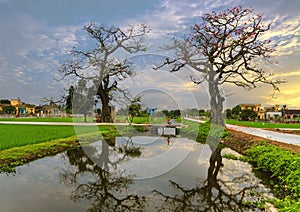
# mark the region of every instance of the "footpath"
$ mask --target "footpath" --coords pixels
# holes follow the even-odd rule
[[[283,133],[266,130],[259,128],[246,127],[234,125],[226,124],[226,128],[231,129],[242,132],[248,134],[264,138],[272,140],[289,144],[300,146],[300,136],[286,133]],[[187,120],[203,123],[204,121],[199,120],[190,118],[184,118]]]

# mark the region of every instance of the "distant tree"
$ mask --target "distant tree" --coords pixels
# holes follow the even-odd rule
[[[138,116],[143,117],[149,117],[148,109],[147,108],[143,110],[140,110],[139,114],[138,115]]]
[[[227,119],[231,119],[232,117],[232,110],[230,109],[226,109],[226,117]]]
[[[72,113],[72,104],[74,92],[74,86],[70,86],[69,91],[68,89],[68,94],[66,98],[66,109],[67,113]]]
[[[124,116],[128,115],[128,107],[124,107],[126,108],[121,108],[118,110],[117,111],[117,115]]]
[[[169,111],[167,110],[163,110],[161,111],[166,117],[170,116]]]
[[[240,118],[241,108],[239,105],[237,105],[233,108],[232,109],[232,113],[231,111],[232,115],[231,113],[232,118],[237,119],[239,119]]]
[[[265,40],[262,36],[270,29],[270,25],[265,26],[262,22],[262,16],[253,12],[253,9],[243,8],[241,6],[232,8],[224,11],[207,13],[202,17],[202,22],[191,27],[191,33],[181,40],[176,38],[173,39],[173,43],[165,48],[175,53],[175,59],[167,58],[165,62],[157,68],[167,65],[171,65],[171,72],[180,71],[185,65],[190,67],[202,74],[201,78],[191,77],[191,81],[198,84],[204,82],[208,82],[208,87],[210,99],[211,117],[212,123],[224,126],[224,118],[222,115],[225,97],[220,88],[221,84],[232,84],[242,88],[249,89],[255,88],[258,83],[263,83],[271,85],[274,90],[278,90],[277,85],[283,81],[271,80],[272,76],[263,69],[258,63],[263,59],[268,62],[270,55],[276,49],[270,40]]]
[[[6,114],[15,114],[16,110],[17,109],[13,106],[9,105],[10,106],[4,106],[2,112]]]
[[[129,114],[131,118],[130,119],[130,123],[132,123],[132,122],[134,118],[134,117],[138,115],[141,109],[141,97],[138,97],[134,98],[131,102],[131,103],[128,108],[128,114]]]
[[[206,111],[203,109],[199,109],[199,114],[201,117],[203,113],[204,114]]]
[[[10,100],[6,99],[1,99],[0,102],[0,104],[11,104]]]
[[[113,95],[117,93],[124,93],[124,90],[121,90],[118,83],[132,74],[130,62],[126,60],[120,61],[115,57],[116,53],[123,50],[128,53],[135,53],[146,50],[143,44],[143,36],[149,31],[147,27],[143,25],[133,25],[126,29],[113,26],[106,26],[93,24],[89,24],[84,27],[88,34],[96,44],[94,48],[86,50],[78,50],[74,48],[71,53],[72,57],[71,61],[63,65],[60,70],[64,74],[64,78],[70,76],[74,76],[78,79],[83,79],[94,84],[96,97],[101,100],[101,122],[112,122],[110,107],[111,101],[113,99]]]
[[[168,115],[172,118],[177,118],[181,116],[181,111],[177,109],[175,110],[171,110],[169,114],[171,115]]]
[[[257,113],[254,111],[247,109],[246,110],[242,110],[240,116],[242,120],[246,121],[251,120],[255,120],[257,116]]]
[[[197,108],[192,108],[187,110],[187,114],[190,116],[199,116],[199,112]]]
[[[94,96],[95,90],[93,85],[89,87],[88,88],[87,83],[85,79],[80,79],[78,83],[78,85],[75,89],[73,95],[72,104],[74,105],[72,108],[73,113],[77,113],[85,115],[84,116],[84,122],[87,122],[87,115],[93,112],[94,112],[94,101],[95,103]]]

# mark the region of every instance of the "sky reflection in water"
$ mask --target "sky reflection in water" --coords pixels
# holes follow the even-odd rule
[[[208,145],[203,145],[184,138],[170,138],[169,143],[167,138],[157,137],[139,137],[127,138],[123,137],[94,143],[87,147],[76,149],[51,157],[44,158],[19,167],[16,174],[0,174],[1,191],[0,196],[0,211],[85,211],[89,209],[105,211],[128,211],[132,210],[151,211],[156,210],[179,211],[183,210],[192,211],[209,209],[214,210],[225,210],[246,211],[249,210],[240,204],[244,200],[254,200],[265,194],[269,194],[269,190],[259,183],[260,179],[256,178],[251,171],[251,166],[245,162],[222,159],[221,154],[230,150],[218,148],[212,155]],[[251,196],[250,188],[255,192],[256,196]]]

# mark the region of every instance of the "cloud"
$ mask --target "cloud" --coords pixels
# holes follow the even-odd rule
[[[264,35],[263,39],[273,39],[275,44],[279,44],[277,51],[274,55],[279,62],[278,66],[270,66],[278,76],[287,78],[289,86],[283,86],[282,90],[286,90],[299,84],[292,79],[299,75],[298,71],[299,63],[299,25],[300,21],[299,12],[299,1],[280,1],[274,2],[273,0],[259,1],[210,0],[206,1],[186,0],[161,0],[143,3],[137,0],[129,4],[137,4],[137,10],[127,5],[126,11],[130,11],[130,16],[124,12],[124,6],[116,1],[103,4],[100,12],[96,7],[89,10],[86,3],[73,3],[64,14],[64,9],[61,5],[50,3],[19,4],[4,0],[0,0],[1,5],[0,10],[0,38],[1,42],[0,63],[0,79],[1,87],[8,88],[0,90],[0,97],[8,95],[8,98],[22,96],[30,98],[38,104],[42,96],[59,96],[59,90],[69,86],[72,80],[57,82],[53,80],[61,77],[57,70],[72,46],[84,45],[90,41],[83,34],[81,23],[91,19],[96,21],[100,19],[107,25],[113,24],[127,26],[131,23],[144,23],[153,30],[146,41],[150,52],[161,52],[160,46],[169,42],[169,38],[175,36],[181,38],[183,34],[188,34],[190,25],[202,21],[198,18],[206,12],[222,10],[236,5],[253,6],[255,10],[263,14],[266,23],[272,23],[271,29]],[[190,73],[177,73],[172,75],[156,74],[152,70],[149,74],[132,81],[131,88],[154,87],[175,93],[175,97],[185,101],[189,101],[186,94],[190,92],[199,102],[207,94],[204,88],[197,86],[190,82]],[[235,88],[229,87],[238,94],[234,98],[234,102],[250,100],[266,101],[262,97],[271,94],[270,89],[260,88],[251,94],[242,92]],[[169,80],[170,76],[180,79],[179,81]],[[62,6],[67,7],[70,2],[64,2]],[[100,5],[96,0],[93,5]],[[121,60],[129,55],[122,55]],[[112,9],[114,14],[109,15]],[[149,63],[155,61],[154,57]],[[145,67],[142,62],[141,68]]]
[[[300,71],[293,71],[295,72],[290,72],[284,73],[276,74],[276,77],[289,77],[300,76]]]
[[[6,18],[12,22],[1,21],[0,24],[1,29],[0,36],[1,43],[0,62],[0,75],[6,80],[2,80],[1,86],[8,88],[11,87],[10,82],[16,82],[8,97],[17,96],[23,97],[36,93],[37,89],[45,92],[44,95],[50,95],[57,96],[57,91],[60,86],[62,89],[62,82],[56,83],[56,86],[50,86],[53,82],[55,77],[57,77],[58,69],[61,63],[63,55],[67,54],[73,46],[77,44],[77,33],[80,27],[74,26],[59,26],[47,27],[29,15],[21,12],[13,12],[10,14],[6,14]],[[1,90],[0,96],[7,96],[7,91]],[[35,103],[39,103],[39,99],[34,98]],[[28,92],[24,94],[23,90],[27,90]]]

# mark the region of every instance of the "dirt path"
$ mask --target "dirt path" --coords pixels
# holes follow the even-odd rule
[[[294,152],[300,152],[300,131],[297,130],[295,131],[280,129],[263,129],[230,125],[226,124],[227,131],[231,132],[230,133],[227,139],[223,139],[223,143],[240,153],[242,153],[246,150],[257,144],[259,144],[264,141],[270,144],[275,145]],[[199,122],[199,120],[189,118],[188,120],[192,121]]]
[[[240,153],[242,153],[246,150],[252,147],[252,146],[262,144],[260,143],[265,142],[273,145],[278,146],[293,152],[300,152],[300,146],[285,143],[272,140],[248,134],[238,131],[231,129],[227,129],[228,132],[229,130],[229,134],[227,138],[222,141],[222,142],[236,151]]]
[[[300,146],[300,135],[296,135],[292,134],[278,132],[267,130],[262,129],[258,128],[246,127],[241,126],[233,125],[226,124],[227,129],[229,129],[239,131],[248,134],[264,138],[264,139],[273,140],[279,142],[283,142],[283,143],[295,145]]]

